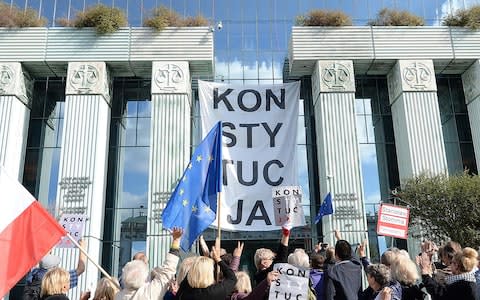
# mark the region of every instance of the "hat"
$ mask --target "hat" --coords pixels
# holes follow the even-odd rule
[[[60,258],[57,256],[50,254],[49,254],[42,258],[42,259],[40,262],[40,268],[47,269],[47,270],[58,266],[60,262]]]

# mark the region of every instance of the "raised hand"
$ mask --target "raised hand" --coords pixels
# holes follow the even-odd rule
[[[243,251],[244,245],[244,243],[239,241],[237,243],[237,247],[235,248],[233,252],[233,256],[240,257],[241,257]]]

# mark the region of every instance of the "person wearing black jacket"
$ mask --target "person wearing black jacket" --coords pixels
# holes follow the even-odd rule
[[[196,258],[187,275],[186,280],[183,280],[175,297],[180,300],[224,300],[233,292],[237,279],[233,271],[221,260],[219,248],[213,246],[211,253],[212,258],[201,256]],[[219,266],[223,275],[223,281],[215,283],[214,274],[215,263]]]

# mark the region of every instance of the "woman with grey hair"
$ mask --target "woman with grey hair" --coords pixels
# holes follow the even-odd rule
[[[369,287],[373,290],[373,294],[370,293],[362,295],[359,299],[364,300],[390,300],[392,290],[388,287],[391,279],[390,269],[386,265],[380,264],[370,264],[366,269],[367,280]]]

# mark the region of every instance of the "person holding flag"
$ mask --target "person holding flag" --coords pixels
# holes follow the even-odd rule
[[[170,198],[162,214],[163,229],[170,229],[174,227],[183,228],[184,233],[180,245],[183,250],[187,252],[193,243],[204,230],[213,223],[216,217],[217,209],[217,194],[221,192],[222,182],[222,127],[221,122],[218,122],[201,142],[197,147],[189,163]]]

